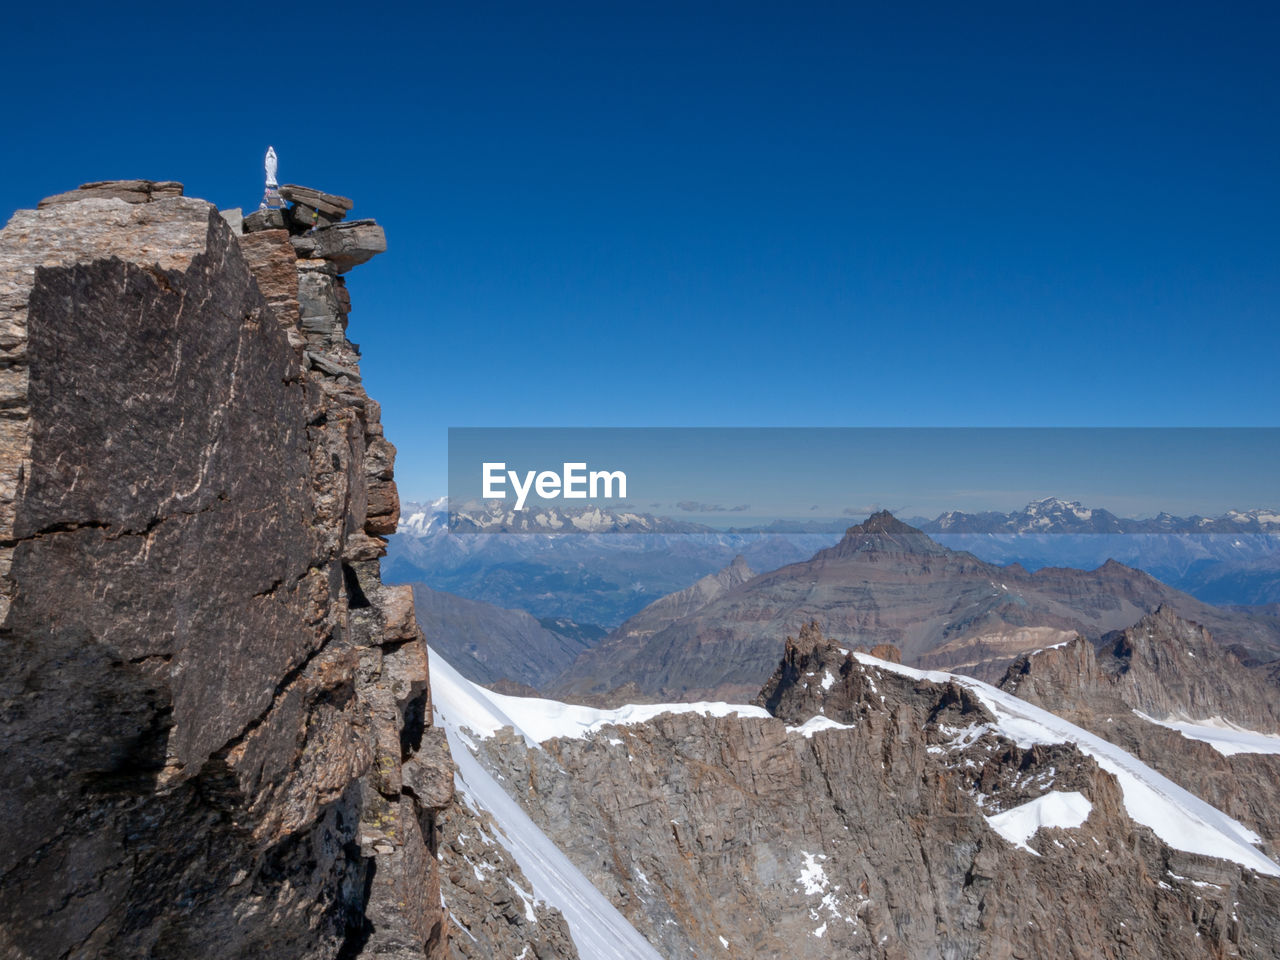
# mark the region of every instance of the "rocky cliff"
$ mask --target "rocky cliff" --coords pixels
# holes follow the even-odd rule
[[[398,515],[391,446],[360,380],[357,349],[347,338],[346,271],[386,247],[373,221],[342,222],[351,201],[298,187],[292,209],[226,217],[173,182],[94,183],[15,214],[0,236],[0,547],[1,755],[0,954],[8,958],[445,957],[449,940],[437,858],[441,818],[455,809],[448,748],[431,722],[426,652],[408,587],[383,586],[378,563]]]

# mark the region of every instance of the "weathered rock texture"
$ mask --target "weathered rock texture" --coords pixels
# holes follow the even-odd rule
[[[490,960],[494,958],[522,958],[526,960],[577,960],[579,955],[562,914],[534,897],[532,886],[494,834],[497,828],[487,813],[477,813],[458,798],[439,820],[442,831],[440,850],[443,893],[454,928],[450,946],[449,960]]]
[[[1119,745],[1182,786],[1254,829],[1268,841],[1270,855],[1280,854],[1280,755],[1243,753],[1225,756],[1213,747],[1140,717],[1136,710],[1155,720],[1203,722],[1218,718],[1264,734],[1280,732],[1280,693],[1265,667],[1247,667],[1215,641],[1208,631],[1163,607],[1130,628],[1106,636],[1096,646],[1083,638],[1021,657],[1012,665],[999,686]]]
[[[1280,646],[1275,619],[1213,608],[1134,569],[1112,562],[1092,571],[1045,567],[1032,573],[1015,564],[1004,568],[940,545],[884,511],[849,529],[838,545],[819,551],[812,559],[757,576],[728,589],[704,605],[648,635],[629,638],[611,635],[607,642],[583,655],[554,687],[565,698],[599,697],[630,682],[623,696],[641,695],[656,701],[751,698],[768,677],[776,661],[776,640],[815,617],[848,646],[896,645],[906,663],[998,680],[1015,656],[1083,634],[1095,639],[1165,605],[1211,628],[1220,643],[1254,651],[1260,661],[1273,659]]]
[[[606,728],[590,739],[552,739],[536,750],[506,732],[480,743],[481,756],[537,821],[666,957],[830,958],[1172,958],[1273,957],[1280,946],[1280,884],[1226,862],[1176,852],[1128,817],[1117,782],[1071,744],[1022,748],[991,730],[989,712],[963,686],[912,680],[862,663],[823,639],[814,625],[786,645],[785,658],[760,696],[777,719],[668,714],[642,724]],[[1029,841],[1034,853],[1013,847],[983,819],[1052,790],[1081,791],[1093,804],[1089,817],[1079,829],[1042,829]],[[817,714],[846,726],[804,735],[787,729]]]
[[[438,861],[438,815],[452,803],[452,770],[443,738],[431,727],[426,652],[408,588],[381,585],[378,562],[399,510],[391,471],[395,450],[382,436],[378,409],[360,386],[356,350],[344,335],[349,304],[337,264],[320,256],[300,260],[285,230],[239,238],[211,204],[181,196],[181,185],[138,182],[90,185],[16,214],[0,236],[0,642],[6,668],[0,680],[0,850],[0,954],[7,958],[416,958],[447,955]]]

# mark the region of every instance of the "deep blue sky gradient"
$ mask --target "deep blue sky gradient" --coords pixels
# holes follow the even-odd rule
[[[251,209],[261,196],[261,153],[274,143],[282,179],[347,194],[387,228],[391,251],[352,274],[352,338],[363,345],[366,382],[401,453],[398,475],[406,499],[444,491],[447,425],[1274,425],[1280,422],[1280,225],[1280,6],[1273,4],[1015,4],[493,3],[389,5],[31,5],[7,10],[5,148],[0,154],[0,216],[86,180],[136,176],[184,180],[189,194]]]

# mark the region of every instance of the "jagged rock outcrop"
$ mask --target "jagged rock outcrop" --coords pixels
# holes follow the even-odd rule
[[[182,196],[180,184],[130,181],[92,184],[15,214],[0,236],[0,593],[1,709],[0,838],[0,953],[7,958],[415,958],[445,956],[447,933],[437,861],[438,815],[452,804],[452,771],[445,742],[431,726],[426,653],[408,588],[381,585],[378,561],[399,511],[391,472],[395,450],[382,436],[378,409],[360,386],[357,349],[344,337],[349,303],[340,273],[352,261],[347,241],[300,240],[284,228],[240,237],[211,204]]]
[[[904,676],[858,659],[808,625],[802,637],[787,641],[784,658],[760,696],[777,719],[668,713],[647,722],[605,727],[591,737],[547,740],[537,749],[506,733],[478,741],[479,755],[535,820],[634,924],[670,959],[728,955],[758,958],[935,958],[1272,957],[1280,945],[1280,883],[1223,861],[1175,851],[1129,817],[1118,781],[1070,742],[1021,746],[1002,732],[985,704],[963,685]],[[989,819],[1053,791],[1084,797],[1087,814],[1078,826],[1040,828],[1021,850],[996,832]]]
[[[1066,710],[1107,692],[1128,707],[1161,719],[1198,720],[1218,717],[1261,732],[1280,733],[1280,707],[1274,687],[1263,671],[1243,665],[1232,652],[1219,645],[1205,627],[1178,616],[1169,606],[1162,606],[1131,627],[1104,636],[1096,646],[1080,639],[1058,648],[1035,651],[1011,665],[1001,686],[1030,701],[1046,704],[1053,700]]]
[[[776,637],[797,631],[802,623],[816,617],[847,645],[867,647],[886,642],[899,648],[906,663],[998,680],[1015,656],[1083,634],[1095,638],[1130,625],[1163,604],[1210,627],[1220,643],[1255,651],[1265,660],[1269,650],[1280,650],[1280,632],[1274,619],[1212,608],[1129,567],[1111,561],[1094,571],[1046,568],[1030,573],[1016,564],[1003,568],[939,545],[918,530],[883,511],[850,528],[838,544],[818,552],[812,559],[757,576],[728,590],[696,610],[649,635],[591,650],[580,658],[555,687],[558,696],[620,702],[610,691],[629,681],[646,698],[662,700],[739,699],[752,697],[772,671],[776,658]]]
[[[88,198],[120,199],[130,203],[141,203],[182,196],[184,192],[183,184],[173,181],[122,180],[86,183],[73,190],[45,198],[39,202],[38,208],[42,209],[59,204],[77,202]]]
[[[1227,755],[1205,743],[1151,721],[1226,722],[1260,733],[1280,733],[1280,711],[1275,686],[1264,668],[1248,668],[1214,640],[1206,628],[1181,618],[1165,606],[1130,628],[1105,636],[1096,646],[1083,638],[1018,658],[999,685],[1021,698],[1052,711],[1126,749],[1189,790],[1254,829],[1269,841],[1271,851],[1280,851],[1280,755],[1246,752]]]

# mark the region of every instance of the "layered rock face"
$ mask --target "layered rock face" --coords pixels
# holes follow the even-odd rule
[[[408,588],[381,585],[378,560],[399,513],[391,471],[395,454],[360,383],[357,349],[344,337],[349,303],[340,273],[360,254],[336,224],[237,234],[209,203],[181,196],[178,184],[134,181],[90,185],[15,214],[0,237],[0,640],[2,654],[0,820],[0,953],[11,958],[444,956],[447,936],[436,857],[439,817],[452,804],[452,772],[443,738],[431,727],[426,652]]]
[[[1209,745],[1155,722],[1225,723],[1266,734],[1280,733],[1280,692],[1266,667],[1246,667],[1231,652],[1221,647],[1204,627],[1181,618],[1164,606],[1132,627],[1104,637],[1096,646],[1083,638],[1018,658],[999,685],[1021,698],[1048,709],[1121,746],[1194,793],[1254,829],[1268,840],[1272,853],[1280,852],[1280,755],[1249,752],[1225,754]]]
[[[759,698],[777,719],[666,714],[648,722],[605,728],[590,738],[547,740],[538,749],[504,733],[478,743],[480,755],[534,819],[666,957],[826,958],[1207,957],[1272,957],[1280,947],[1280,883],[1221,860],[1175,851],[1130,817],[1116,779],[1071,743],[1023,746],[999,730],[986,706],[962,685],[907,677],[856,659],[810,626],[794,641]],[[1079,794],[1087,814],[1077,826],[1041,828],[1020,849],[996,832],[988,819],[1048,795]]]

